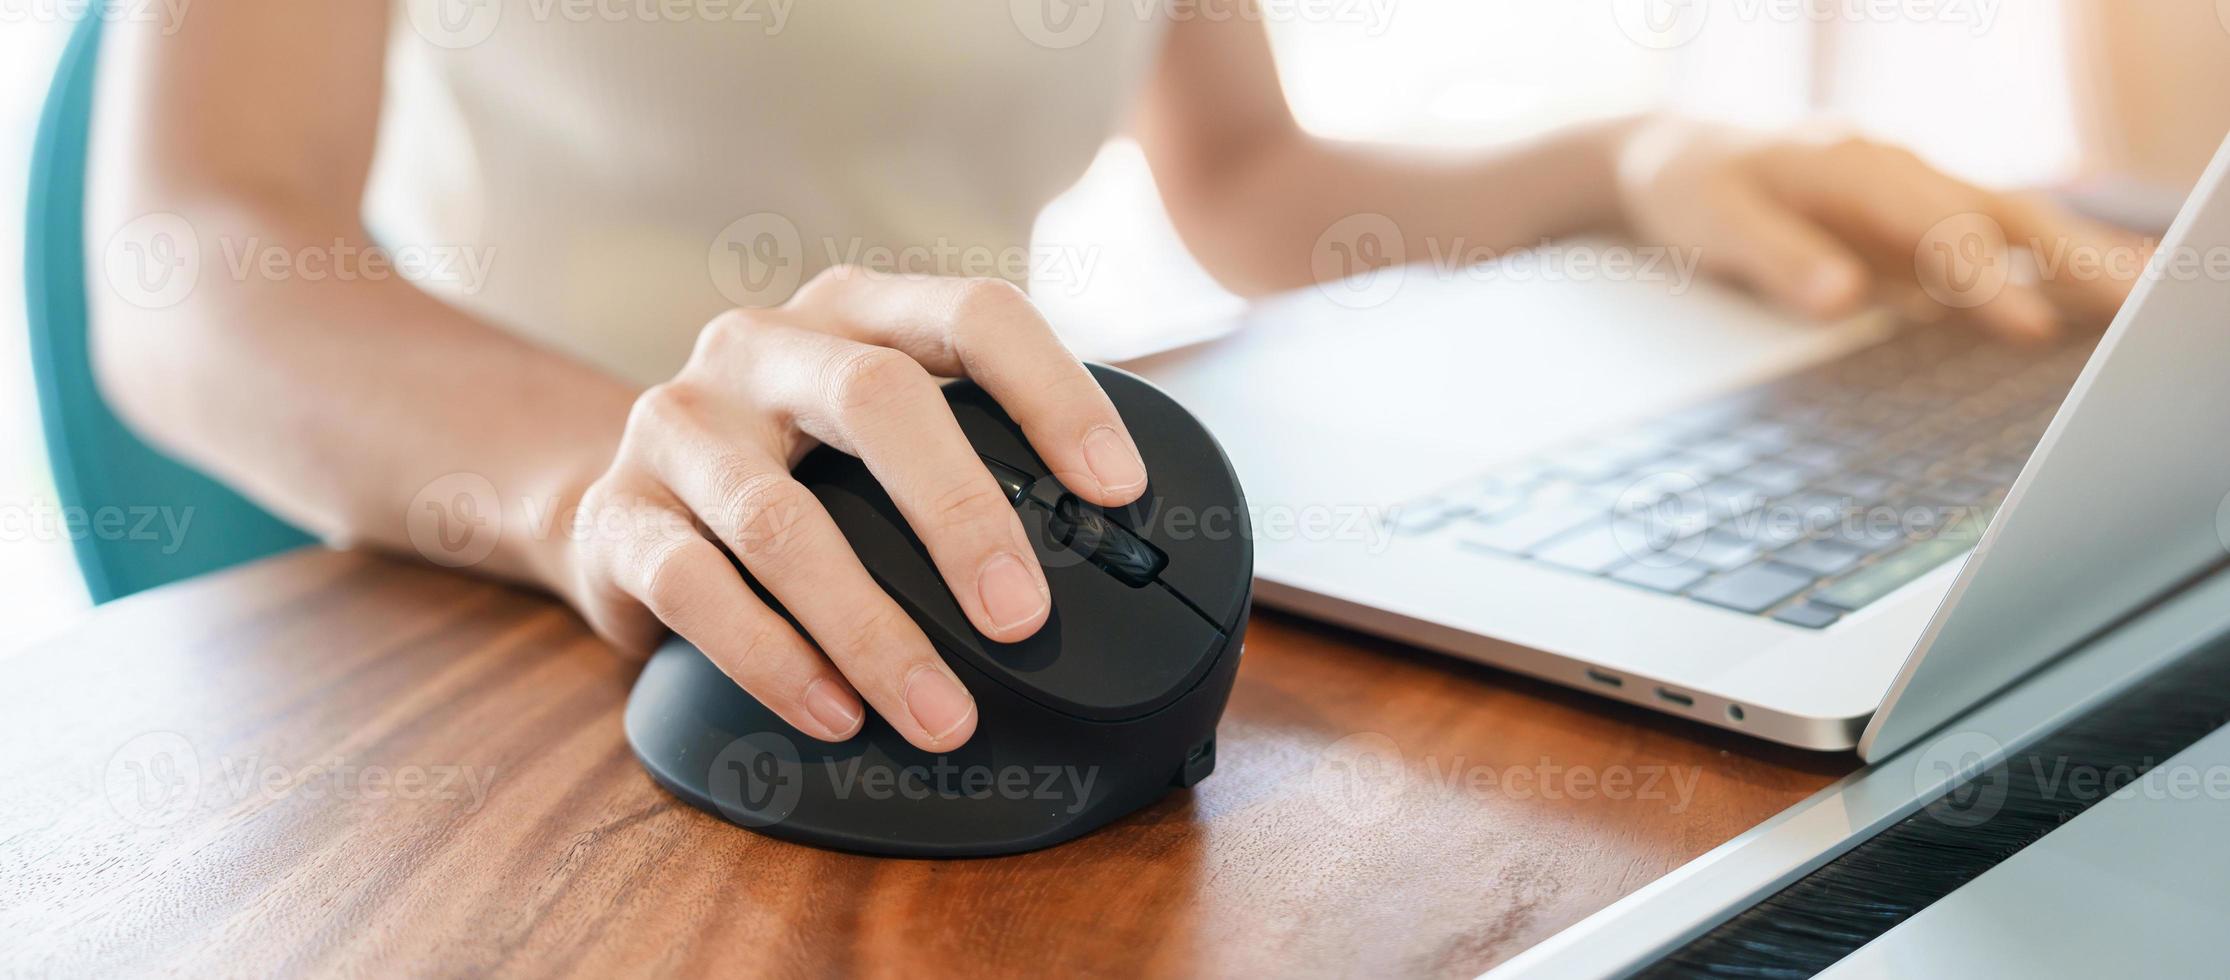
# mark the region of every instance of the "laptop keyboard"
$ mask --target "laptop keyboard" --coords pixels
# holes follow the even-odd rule
[[[1823,629],[1971,550],[2088,358],[2095,337],[2030,349],[2000,345],[1958,328],[1914,329],[1835,361],[1676,414],[1668,419],[1540,455],[1402,507],[1394,522],[1397,533],[1444,535],[1465,547],[1811,629]]]

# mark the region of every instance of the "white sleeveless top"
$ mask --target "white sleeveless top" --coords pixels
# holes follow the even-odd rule
[[[814,271],[842,262],[946,275],[1027,276],[1030,228],[1042,205],[1075,181],[1123,120],[1158,49],[1162,26],[1137,5],[1086,0],[397,0],[380,140],[365,208],[370,230],[425,289],[483,318],[640,384],[656,383],[680,368],[702,323],[729,306],[777,304]]]

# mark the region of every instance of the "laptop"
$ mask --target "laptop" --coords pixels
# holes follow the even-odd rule
[[[1246,484],[1255,519],[1259,602],[1784,744],[1882,758],[2215,564],[2230,550],[2230,329],[2229,143],[2107,332],[2029,348],[1995,344],[1968,327],[1911,325],[1880,313],[1829,326],[1795,323],[1727,289],[1674,276],[1580,274],[1645,263],[1599,261],[1625,245],[1581,242],[1594,262],[1390,266],[1252,308],[1230,335],[1131,365],[1184,400],[1218,432]]]

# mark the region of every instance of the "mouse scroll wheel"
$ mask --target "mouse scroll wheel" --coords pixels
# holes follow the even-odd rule
[[[1167,564],[1167,558],[1161,551],[1107,518],[1095,508],[1068,494],[1062,494],[1054,508],[1048,528],[1055,544],[1078,554],[1131,587],[1140,588],[1152,583]]]
[[[1036,479],[1030,474],[985,456],[980,456],[1010,504],[1019,505],[1028,493]]]

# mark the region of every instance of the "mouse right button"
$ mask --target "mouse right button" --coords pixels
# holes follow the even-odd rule
[[[1106,510],[1111,520],[1129,529],[1167,559],[1157,579],[1226,630],[1232,628],[1243,613],[1252,588],[1254,537],[1250,514],[1235,471],[1211,434],[1185,409],[1143,380],[1118,370],[1093,365],[1094,375],[1119,407],[1147,466],[1149,482],[1146,494],[1136,503]]]

